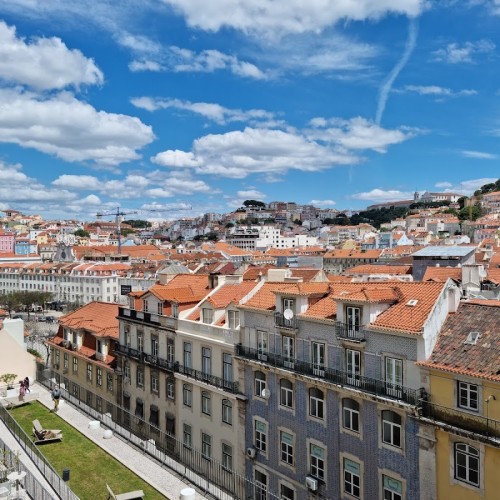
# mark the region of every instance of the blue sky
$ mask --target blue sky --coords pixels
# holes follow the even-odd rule
[[[360,209],[376,202],[410,198],[415,190],[450,191],[469,194],[486,182],[500,178],[500,71],[500,0],[278,0],[3,0],[0,4],[0,208],[11,208],[52,218],[90,219],[99,211],[139,211],[142,218],[171,218],[234,210],[246,199],[295,201],[340,209]]]

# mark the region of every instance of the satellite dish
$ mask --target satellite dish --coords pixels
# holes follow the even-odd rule
[[[261,396],[266,399],[269,399],[271,395],[271,391],[268,389],[266,388],[262,390]]]
[[[286,308],[283,313],[285,319],[290,320],[294,317],[294,313],[292,309]]]

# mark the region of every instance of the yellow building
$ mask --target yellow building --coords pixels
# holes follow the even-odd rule
[[[435,426],[435,447],[437,500],[494,500],[500,498],[500,301],[475,300],[461,303],[456,313],[449,316],[440,334],[432,355],[427,362],[420,363],[424,375],[427,379],[430,396],[423,409],[423,419],[429,419]]]

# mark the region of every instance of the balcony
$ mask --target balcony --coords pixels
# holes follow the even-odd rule
[[[239,386],[238,382],[229,381],[213,375],[202,372],[201,371],[186,367],[182,365],[176,364],[175,371],[188,377],[200,381],[205,382],[220,389],[230,392],[235,394],[239,392]]]
[[[279,312],[275,312],[274,314],[275,326],[278,328],[288,330],[297,330],[298,328],[298,322],[295,316],[289,319],[286,319],[283,314]]]
[[[419,405],[420,391],[402,386],[393,384],[380,380],[362,376],[316,364],[299,360],[294,360],[292,364],[289,358],[281,355],[269,352],[265,352],[238,344],[235,347],[237,356],[251,360],[259,361],[271,366],[291,370],[299,374],[319,378],[323,380],[340,386],[351,387],[361,390],[367,393],[392,399],[415,405]]]
[[[143,361],[147,364],[154,367],[172,372],[176,371],[175,370],[175,364],[173,361],[169,361],[159,357],[147,354],[143,354]]]
[[[465,431],[481,435],[488,438],[500,438],[500,421],[473,414],[456,409],[443,406],[428,402],[423,402],[421,415],[437,423],[443,423],[453,427],[458,431]]]
[[[136,359],[142,361],[143,355],[143,353],[137,350],[127,346],[119,344],[115,344],[114,353],[118,354]]]
[[[337,338],[357,342],[365,342],[365,328],[362,326],[354,326],[346,323],[340,322],[335,322],[335,334]]]

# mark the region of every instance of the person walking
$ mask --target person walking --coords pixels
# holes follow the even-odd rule
[[[60,397],[61,395],[60,390],[58,386],[55,386],[52,391],[51,396],[52,394],[52,399],[54,403],[54,406],[53,411],[57,411],[58,409]]]
[[[25,388],[24,381],[20,381],[19,396],[19,400],[22,401],[24,400],[24,396],[26,391],[25,392]]]
[[[24,380],[24,385],[26,393],[27,392],[31,392],[29,387],[30,383],[29,378],[27,375]]]

